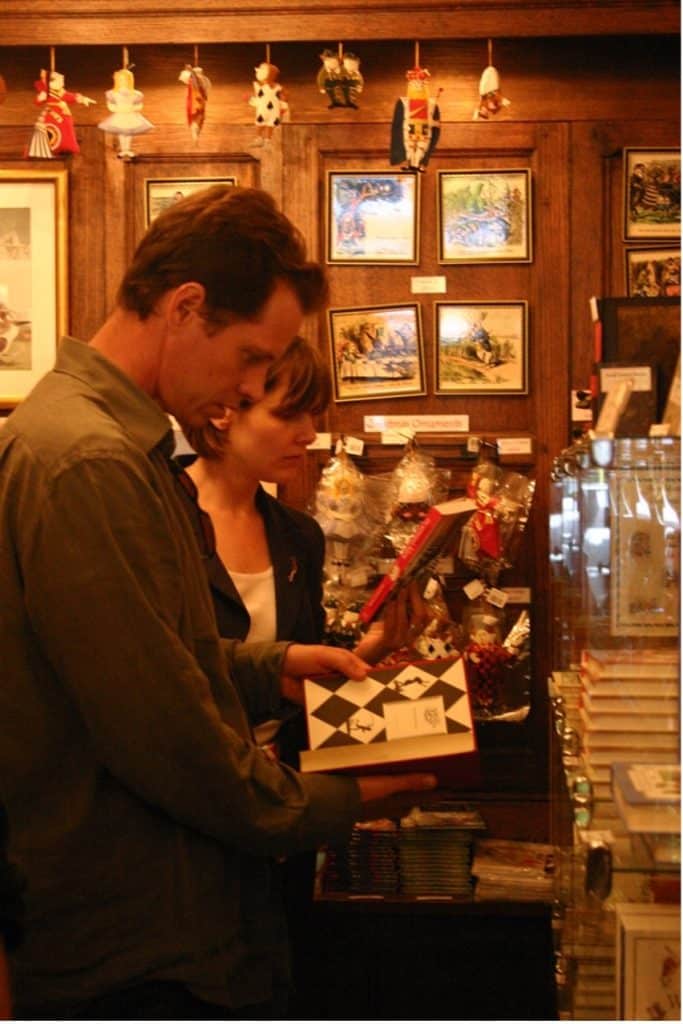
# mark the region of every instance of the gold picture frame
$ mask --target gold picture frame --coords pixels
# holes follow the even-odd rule
[[[420,181],[418,176],[408,172],[386,171],[333,171],[327,171],[326,189],[326,263],[331,264],[348,264],[416,265],[419,261],[419,239]]]
[[[67,331],[68,319],[68,172],[64,167],[47,170],[0,169],[0,406],[15,407],[44,374],[53,367],[60,338]]]
[[[442,395],[524,395],[528,393],[528,304],[526,300],[509,301],[468,301],[436,302],[434,319],[436,340],[435,367],[435,393]]]
[[[533,258],[532,233],[532,179],[530,169],[491,169],[486,168],[438,172],[437,205],[439,264],[490,263],[531,263]]]
[[[625,147],[623,151],[623,179],[624,241],[668,241],[680,238],[681,228],[680,187],[681,155],[680,149],[672,147],[650,149]]]

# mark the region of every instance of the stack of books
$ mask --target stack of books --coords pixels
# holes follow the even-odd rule
[[[611,772],[613,763],[637,760],[663,764],[677,763],[679,754],[680,716],[679,711],[679,654],[676,648],[660,648],[651,650],[628,650],[620,651],[584,650],[581,655],[580,674],[581,686],[579,716],[579,731],[581,735],[585,770],[591,781],[596,798],[613,804]],[[619,819],[615,807],[614,816]]]
[[[400,886],[398,836],[398,823],[387,818],[355,824],[349,844],[330,845],[326,848],[321,875],[322,894],[338,894],[390,896],[399,894]]]
[[[629,832],[680,835],[681,825],[680,803],[681,797],[680,781],[681,777],[680,764],[670,765],[639,761],[615,762],[611,767],[614,799],[621,818]]]
[[[476,900],[512,900],[549,902],[553,900],[557,867],[556,848],[549,844],[514,840],[492,839],[479,839],[475,844],[472,871],[476,883],[475,896]]]

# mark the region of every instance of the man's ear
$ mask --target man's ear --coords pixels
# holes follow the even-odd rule
[[[226,408],[224,416],[220,418],[211,418],[210,421],[215,428],[220,431],[224,431],[228,429],[233,419],[233,411]]]
[[[177,326],[182,325],[191,315],[199,313],[203,308],[206,295],[204,286],[197,282],[190,281],[182,284],[170,292],[167,308],[167,314],[170,320]]]

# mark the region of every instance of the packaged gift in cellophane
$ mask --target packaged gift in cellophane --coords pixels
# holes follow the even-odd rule
[[[505,607],[497,608],[482,596],[465,609],[462,626],[467,637],[463,651],[474,718],[479,721],[497,721],[520,722],[527,717],[530,707],[530,619],[526,609],[520,611]]]

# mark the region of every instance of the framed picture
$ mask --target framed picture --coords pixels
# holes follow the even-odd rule
[[[436,353],[435,364],[435,390],[437,394],[526,394],[528,390],[528,307],[526,301],[495,301],[486,303],[464,302],[435,302]]]
[[[417,264],[419,259],[418,244],[419,202],[420,187],[419,176],[408,172],[363,172],[329,171],[327,177],[326,214],[327,262],[338,264]]]
[[[398,305],[363,308],[329,309],[328,314],[335,397],[337,402],[377,398],[425,395],[424,355],[419,304]]]
[[[528,169],[494,170],[438,171],[437,203],[439,248],[439,263],[532,262],[532,248],[531,174]]]
[[[625,148],[623,152],[624,184],[624,237],[626,241],[642,239],[671,239],[680,237],[680,172],[681,168],[680,149],[673,148],[657,149],[641,149]]]
[[[617,1020],[680,1020],[680,908],[678,904],[617,902],[615,906],[616,930]]]
[[[655,297],[680,296],[681,248],[669,249],[658,247],[654,248],[626,249],[625,253],[626,265],[626,291],[628,297]]]
[[[217,178],[181,178],[145,179],[145,220],[147,228],[155,218],[172,204],[180,199],[216,184],[222,184],[237,185],[237,179],[233,176]]]
[[[67,332],[68,262],[68,172],[61,168],[46,170],[0,170],[0,405],[13,406],[26,396],[38,379],[53,366],[60,336]]]

